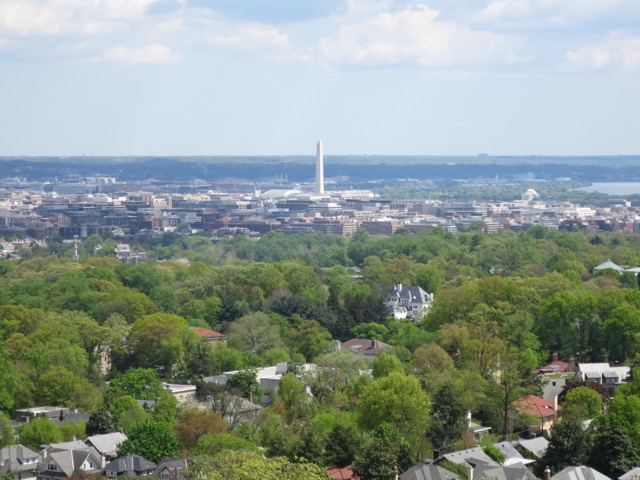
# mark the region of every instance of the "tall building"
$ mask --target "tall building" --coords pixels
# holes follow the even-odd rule
[[[322,142],[319,140],[317,144],[316,151],[316,194],[324,194],[324,178],[323,155],[323,149]]]

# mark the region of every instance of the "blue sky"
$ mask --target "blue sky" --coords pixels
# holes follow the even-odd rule
[[[565,155],[640,154],[640,2],[636,0],[439,0],[416,2],[405,0],[0,0],[0,155],[314,155],[316,139],[323,139],[325,154],[472,155],[482,152],[498,155]]]

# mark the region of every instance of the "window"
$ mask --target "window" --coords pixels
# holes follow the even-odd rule
[[[51,463],[47,465],[47,470],[52,471],[57,471],[58,469],[58,468],[57,464],[53,463]]]
[[[552,383],[552,386],[556,387],[554,386],[556,386],[556,382],[554,380]]]

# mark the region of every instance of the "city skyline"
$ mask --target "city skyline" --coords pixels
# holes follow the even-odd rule
[[[0,6],[0,98],[3,107],[0,155],[308,155],[317,137],[330,142],[332,155],[473,155],[484,152],[495,155],[631,155],[640,153],[635,127],[640,119],[640,4],[632,0],[550,0],[416,1],[402,0],[310,0],[306,2],[250,0],[101,0],[89,3],[78,0],[5,0]]]

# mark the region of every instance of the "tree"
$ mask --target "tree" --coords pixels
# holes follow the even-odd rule
[[[196,455],[206,455],[210,456],[215,455],[223,451],[235,450],[240,451],[253,451],[257,452],[259,449],[255,443],[240,436],[231,433],[224,432],[220,433],[214,433],[203,436],[198,440],[195,451]]]
[[[207,435],[227,432],[229,426],[217,413],[210,411],[186,410],[181,413],[180,417],[173,427],[174,433],[183,452],[190,452],[195,449],[200,439]]]
[[[192,468],[196,478],[206,478],[210,480],[327,480],[327,475],[325,470],[314,464],[301,461],[295,463],[281,457],[271,458],[266,458],[259,453],[243,451],[232,451],[220,452],[213,457],[200,459]]]
[[[62,441],[70,441],[78,439],[82,439],[87,436],[86,429],[86,421],[66,421],[60,423],[58,427],[62,435]]]
[[[53,366],[47,372],[40,376],[37,386],[38,401],[43,404],[54,405],[61,405],[67,407],[77,408],[87,411],[94,411],[102,402],[102,396],[95,386],[89,382],[86,378],[82,378],[65,368],[60,366]]]
[[[261,312],[256,312],[244,316],[232,323],[229,332],[229,345],[233,347],[259,355],[272,348],[278,348],[282,344],[278,327],[272,324],[268,316]]]
[[[456,386],[451,382],[446,382],[435,394],[433,400],[432,422],[429,433],[433,444],[437,447],[449,445],[450,441],[454,441],[460,438],[463,432],[467,430],[468,426],[467,417],[467,411],[461,399],[462,394]]]
[[[397,372],[402,373],[404,370],[403,366],[399,359],[394,355],[389,354],[383,351],[374,360],[372,366],[372,376],[377,379],[387,376],[393,372]]]
[[[115,424],[112,415],[105,407],[91,414],[86,425],[86,430],[87,436],[90,436],[109,433],[115,431]]]
[[[114,398],[120,395],[131,395],[134,399],[147,400],[154,400],[158,398],[164,390],[155,369],[136,368],[130,369],[125,373],[110,381],[108,395]]]
[[[164,457],[173,457],[178,456],[178,441],[172,431],[170,426],[165,423],[147,420],[133,426],[127,435],[128,439],[118,445],[117,452],[118,457],[133,454],[139,455],[153,462],[157,463]]]
[[[344,468],[352,464],[362,441],[361,436],[356,427],[350,424],[336,424],[333,428],[326,439],[324,461],[327,466]]]
[[[283,375],[280,381],[280,385],[277,392],[278,396],[283,402],[285,406],[287,422],[290,426],[294,417],[299,411],[302,406],[307,395],[304,391],[302,382],[300,382],[293,373],[289,372]]]
[[[263,394],[263,390],[258,382],[256,372],[253,370],[241,370],[228,379],[227,384],[230,387],[238,389],[245,398],[252,398],[259,399]]]
[[[0,448],[11,445],[15,444],[15,433],[9,417],[4,414],[5,413],[0,412]]]
[[[46,418],[34,418],[29,422],[20,427],[19,433],[21,445],[22,444],[37,451],[45,444],[55,443],[62,441],[62,433],[50,419]]]
[[[563,405],[564,413],[571,412],[587,418],[592,418],[603,413],[603,401],[601,395],[593,389],[586,387],[578,387],[567,392]]]
[[[550,442],[540,464],[551,467],[553,472],[558,472],[567,467],[573,465],[581,465],[585,463],[591,450],[592,440],[590,433],[583,428],[582,421],[574,417],[568,417],[556,422],[552,428]]]
[[[418,380],[412,376],[408,376],[398,372],[393,372],[389,375],[373,381],[365,387],[356,406],[358,417],[358,422],[363,429],[374,430],[383,423],[388,423],[403,433],[411,441],[415,441],[427,431],[430,405],[427,395],[421,388]]]
[[[10,411],[14,406],[14,401],[15,395],[19,389],[20,385],[20,380],[12,361],[7,354],[3,343],[0,343],[0,411]]]
[[[411,453],[411,447],[407,441],[395,430],[386,424],[381,424],[372,438],[367,441],[363,447],[361,452],[357,454],[353,463],[353,471],[362,480],[389,480],[394,478],[397,473],[403,472],[408,469],[413,465],[413,461]]]
[[[331,346],[331,334],[315,320],[308,320],[296,314],[291,319],[295,326],[289,330],[288,337],[292,347],[303,355],[307,361],[311,361],[316,357],[326,352]]]
[[[590,426],[593,437],[593,446],[589,455],[587,464],[601,473],[611,478],[618,478],[636,466],[640,464],[640,457],[637,446],[632,440],[630,426],[619,417],[612,415],[602,415],[594,420]]]

